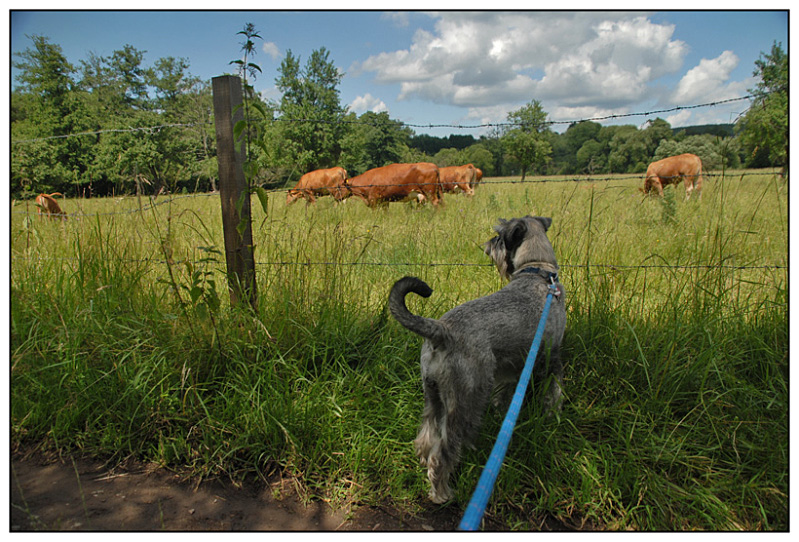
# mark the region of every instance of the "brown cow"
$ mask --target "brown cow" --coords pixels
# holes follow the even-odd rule
[[[460,166],[451,166],[439,168],[440,180],[443,192],[449,192],[454,193],[458,188],[469,196],[474,196],[473,186],[476,182],[476,168],[471,164]]]
[[[57,192],[50,194],[39,194],[35,199],[35,204],[38,208],[38,214],[41,218],[42,215],[47,215],[52,219],[66,220],[67,216],[62,210],[54,198],[54,196],[63,196],[63,194]]]
[[[686,199],[690,198],[692,192],[695,188],[701,199],[702,177],[702,164],[700,158],[694,154],[686,153],[680,155],[669,157],[651,163],[647,169],[643,192],[648,193],[653,189],[657,190],[659,195],[663,197],[663,186],[670,184],[678,184],[680,179],[683,179],[686,193]]]
[[[351,178],[342,188],[338,188],[334,196],[338,201],[353,195],[360,198],[370,207],[374,207],[379,204],[394,201],[401,201],[416,193],[418,201],[424,201],[429,199],[434,206],[438,206],[441,199],[441,187],[439,181],[439,170],[435,164],[422,162],[407,164],[393,164],[372,169],[358,176]]]
[[[348,178],[346,170],[341,167],[334,167],[332,168],[315,170],[303,175],[294,188],[288,191],[286,201],[287,205],[294,203],[298,198],[306,198],[306,206],[316,201],[315,196],[321,196],[332,195],[337,188],[345,184]]]

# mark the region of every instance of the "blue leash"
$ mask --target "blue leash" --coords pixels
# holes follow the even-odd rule
[[[551,277],[550,291],[547,296],[539,324],[511,403],[494,446],[464,515],[458,528],[462,531],[476,531],[481,521],[508,448],[510,441],[532,373],[533,368],[544,330],[553,295],[556,295],[557,289],[554,277]]]

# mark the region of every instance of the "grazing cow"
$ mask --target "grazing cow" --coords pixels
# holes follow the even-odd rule
[[[442,187],[442,191],[453,193],[460,189],[469,196],[474,196],[473,186],[476,182],[476,169],[471,163],[463,166],[451,166],[439,168],[440,180]]]
[[[52,219],[66,220],[66,215],[62,210],[54,198],[54,196],[63,196],[63,194],[57,192],[50,194],[39,194],[35,199],[35,204],[38,208],[38,214],[41,218],[42,215],[47,215]]]
[[[362,199],[369,207],[374,207],[379,204],[403,200],[415,193],[420,203],[429,199],[434,206],[438,206],[441,200],[441,187],[439,181],[439,171],[435,164],[422,162],[407,164],[393,164],[368,170],[361,175],[351,178],[342,188],[338,188],[334,196],[338,200],[346,198],[352,195]]]
[[[690,198],[692,192],[695,188],[701,199],[702,177],[702,164],[700,158],[693,154],[687,153],[662,159],[651,163],[647,169],[643,192],[648,193],[653,189],[657,190],[659,195],[663,197],[663,186],[670,184],[677,184],[683,178],[686,194],[686,199]]]
[[[319,196],[332,195],[337,188],[345,184],[348,178],[346,170],[341,167],[334,167],[332,168],[315,170],[303,175],[294,188],[288,191],[286,201],[287,205],[294,203],[298,198],[306,198],[306,206],[316,201],[315,196]]]

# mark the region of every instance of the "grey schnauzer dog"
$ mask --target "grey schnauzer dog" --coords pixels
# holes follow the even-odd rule
[[[402,325],[425,338],[421,351],[421,370],[425,401],[422,423],[414,444],[416,454],[427,473],[431,486],[429,497],[435,503],[447,502],[453,495],[448,479],[457,465],[463,445],[471,445],[478,432],[484,412],[492,397],[496,406],[509,403],[533,340],[544,306],[551,281],[556,281],[558,267],[554,252],[546,234],[551,224],[551,218],[526,217],[502,221],[494,229],[498,234],[484,245],[484,251],[493,259],[500,274],[510,282],[498,292],[465,303],[450,310],[439,319],[427,318],[412,314],[406,307],[405,298],[409,291],[428,298],[433,291],[426,283],[416,277],[405,277],[394,283],[389,296],[389,310]],[[561,385],[563,369],[559,351],[566,324],[565,297],[561,285],[556,283],[559,295],[553,298],[535,368],[536,378],[554,375],[543,401],[545,409],[560,408]]]

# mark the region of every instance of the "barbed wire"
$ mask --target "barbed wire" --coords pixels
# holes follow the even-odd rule
[[[545,125],[570,125],[585,122],[595,122],[642,116],[648,116],[686,110],[708,107],[713,107],[734,102],[754,99],[754,94],[739,97],[704,103],[634,113],[616,114],[569,120],[553,120],[544,122]],[[11,141],[11,145],[33,143],[73,137],[92,136],[113,133],[132,133],[144,131],[154,133],[166,128],[188,128],[213,125],[212,120],[193,123],[174,123],[149,126],[114,129],[103,129],[52,136]],[[500,128],[522,126],[524,122],[509,122],[466,124],[449,124],[445,123],[437,124],[418,124],[397,120],[402,127],[422,129],[447,128],[464,130],[488,128]],[[272,122],[299,123],[339,124],[363,125],[375,127],[381,126],[367,120],[293,118],[279,117],[268,120]],[[273,114],[279,114],[283,112],[279,109],[273,109]]]
[[[582,122],[620,119],[638,116],[648,116],[685,110],[716,106],[756,98],[753,94],[739,97],[697,104],[640,112],[599,116],[568,120],[551,120],[541,123],[547,125],[576,124]],[[411,123],[399,120],[398,123],[405,127],[412,128],[440,128],[473,129],[499,127],[524,126],[526,123],[520,121],[516,122],[505,122],[470,124],[451,124],[447,123],[435,124],[421,124]],[[361,124],[376,127],[382,126],[369,121],[358,119],[353,120],[345,119],[322,119],[279,117],[270,120],[274,122],[302,122],[326,124]],[[281,114],[281,109],[275,109],[273,113]]]

